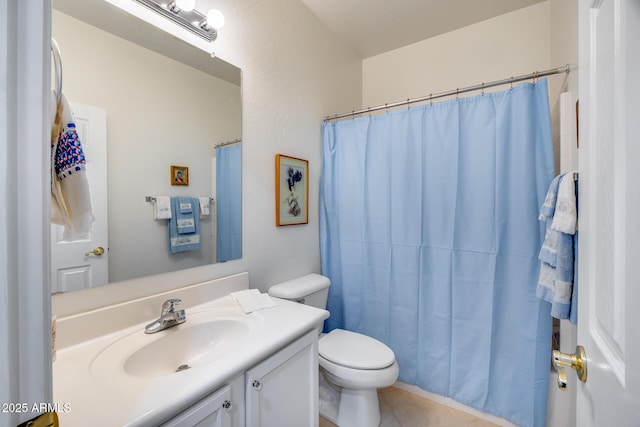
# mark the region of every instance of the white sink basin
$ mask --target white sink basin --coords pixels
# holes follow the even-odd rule
[[[131,376],[145,378],[178,374],[184,370],[204,364],[225,356],[245,340],[251,329],[251,324],[235,311],[232,317],[218,311],[187,314],[187,322],[153,334],[145,334],[143,328],[112,343],[97,355],[91,364],[92,375],[101,377],[123,372]]]

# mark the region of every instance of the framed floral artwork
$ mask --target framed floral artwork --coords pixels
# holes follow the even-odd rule
[[[176,166],[172,165],[170,172],[171,181],[171,185],[178,185],[189,186],[189,180],[188,167],[182,166]]]
[[[309,184],[308,175],[308,161],[303,159],[276,154],[276,226],[282,226],[304,224],[308,224],[308,188]]]

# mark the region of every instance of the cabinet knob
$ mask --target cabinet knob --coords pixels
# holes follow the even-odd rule
[[[222,405],[222,407],[225,411],[229,412],[231,411],[233,407],[232,403],[228,400],[225,400]]]
[[[254,380],[252,383],[252,387],[258,392],[262,390],[263,384],[258,380]]]

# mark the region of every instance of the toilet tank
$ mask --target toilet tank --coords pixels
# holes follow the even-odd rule
[[[268,290],[269,295],[276,297],[301,303],[325,310],[326,306],[330,281],[327,277],[313,273],[294,279],[271,286]]]

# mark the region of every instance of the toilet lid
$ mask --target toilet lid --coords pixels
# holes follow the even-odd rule
[[[382,369],[391,366],[395,360],[395,356],[392,350],[387,346],[381,342],[373,338],[361,334],[339,329],[334,329],[326,335],[321,338],[318,345],[320,356],[336,364],[355,369]]]

